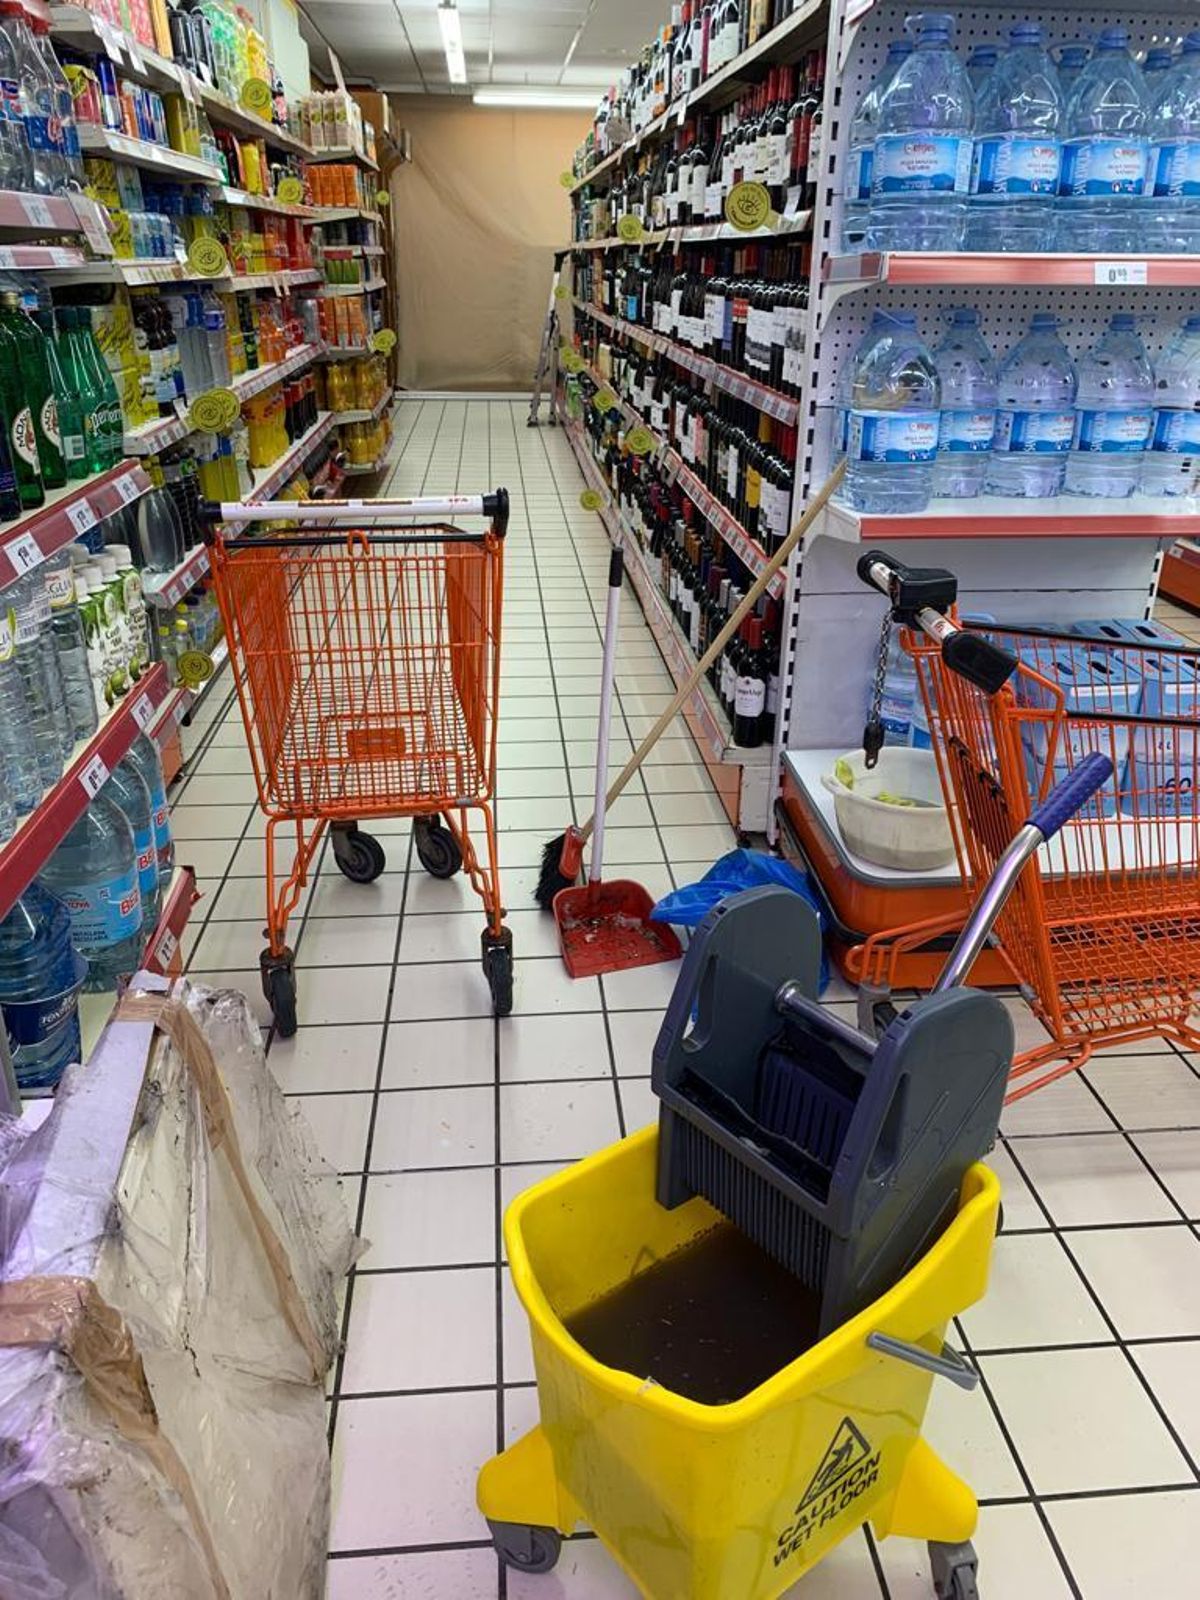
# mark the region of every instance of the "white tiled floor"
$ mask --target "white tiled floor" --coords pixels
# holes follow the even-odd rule
[[[530,896],[544,841],[589,811],[607,547],[600,521],[577,507],[581,482],[565,440],[550,430],[526,431],[524,404],[452,401],[402,404],[391,489],[404,494],[509,485],[514,512],[507,550],[499,821],[505,891],[518,956],[515,1016],[496,1025],[478,962],[479,907],[463,882],[435,883],[412,858],[407,825],[381,826],[389,870],[371,887],[350,884],[324,859],[294,918],[302,1025],[294,1041],[271,1041],[269,1063],[346,1179],[349,1203],[370,1246],[346,1296],[345,1347],[330,1406],[335,1496],[328,1600],[619,1600],[634,1593],[594,1538],[572,1540],[551,1577],[500,1575],[474,1504],[474,1474],[489,1455],[533,1422],[535,1401],[525,1322],[501,1261],[500,1210],[525,1185],[653,1117],[648,1054],[674,973],[661,967],[572,984]],[[985,1600],[1117,1600],[1193,1594],[1200,1530],[1200,1073],[1195,1062],[1155,1045],[1107,1058],[1008,1109],[994,1163],[1005,1185],[1006,1233],[996,1246],[990,1296],[963,1317],[955,1335],[983,1372],[981,1394],[936,1387],[925,1433],[981,1496],[980,1583]],[[197,864],[206,893],[188,936],[192,972],[245,989],[266,1022],[256,970],[263,918],[262,835],[237,713],[220,685],[193,729],[197,750],[173,795],[180,856]],[[609,862],[658,893],[698,875],[732,840],[690,739],[676,732],[661,745],[611,822]],[[923,1546],[852,1538],[791,1592],[795,1600],[924,1600],[932,1593]],[[625,756],[672,688],[632,596],[623,609],[614,754]]]

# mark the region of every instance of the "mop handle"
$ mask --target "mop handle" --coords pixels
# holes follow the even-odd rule
[[[677,691],[669,706],[664,710],[607,792],[606,805],[611,807],[696,687],[712,663],[723,650],[777,573],[781,569],[840,483],[845,472],[845,460],[836,466],[741,601]],[[596,819],[594,815],[580,830],[581,841],[586,842],[594,830]]]
[[[594,807],[592,823],[592,846],[589,868],[589,883],[597,883],[602,875],[604,833],[607,804],[606,796],[611,710],[615,673],[615,660],[619,621],[619,609],[624,567],[623,546],[618,540],[610,556],[596,760]]]

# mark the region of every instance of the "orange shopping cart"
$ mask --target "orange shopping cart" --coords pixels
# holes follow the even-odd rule
[[[964,885],[968,891],[986,884],[1004,852],[1047,792],[1096,752],[1111,762],[1111,777],[1052,842],[1042,845],[995,923],[996,951],[1050,1038],[1015,1058],[1009,1100],[1018,1099],[1085,1062],[1097,1047],[1160,1036],[1193,1051],[1200,1047],[1200,1029],[1193,1018],[1200,992],[1200,652],[1142,630],[1115,625],[1079,635],[1042,627],[959,626],[952,604],[955,579],[939,569],[910,571],[882,552],[870,551],[858,561],[859,577],[888,596],[916,668]],[[942,918],[875,935],[854,953],[856,974],[871,993],[888,991],[898,954],[951,930]]]
[[[509,515],[506,490],[487,495],[404,500],[238,503],[205,506],[211,565],[266,830],[267,947],[260,956],[263,990],[281,1036],[291,1036],[297,1024],[294,954],[286,942],[287,925],[327,832],[338,869],[353,883],[369,884],[385,870],[384,848],[359,824],[372,818],[412,817],[416,854],[429,874],[446,880],[463,869],[485,905],[482,962],[496,1016],[512,1011],[512,933],[503,923],[494,814],[504,535]],[[291,869],[277,871],[275,846],[281,827],[296,836]],[[480,860],[467,824],[474,812],[486,837],[486,861]],[[487,517],[487,527],[474,533],[441,518]],[[244,530],[264,522],[275,526],[255,535]]]

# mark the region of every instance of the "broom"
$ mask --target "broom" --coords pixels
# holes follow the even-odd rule
[[[845,470],[844,460],[836,466],[711,643],[607,792],[606,807],[610,809],[721,652],[799,543],[842,480]],[[573,886],[580,872],[584,848],[594,829],[595,814],[579,828],[574,826],[545,844],[534,898],[541,909],[550,909],[558,891]]]

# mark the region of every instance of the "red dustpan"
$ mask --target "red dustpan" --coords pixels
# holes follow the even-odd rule
[[[595,813],[588,884],[561,889],[552,901],[565,965],[574,979],[677,959],[682,953],[680,942],[670,925],[649,920],[654,901],[644,886],[630,880],[601,881],[606,799],[609,731],[624,554],[619,546],[611,553],[596,761]]]

